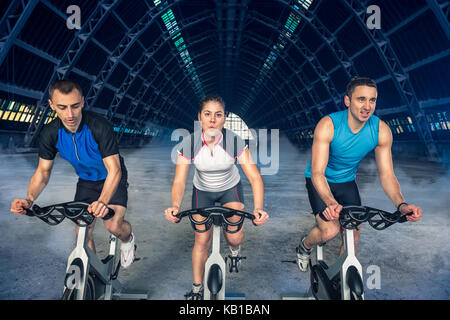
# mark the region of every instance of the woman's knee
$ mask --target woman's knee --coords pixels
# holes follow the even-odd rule
[[[201,251],[208,251],[210,246],[211,240],[211,238],[209,232],[208,233],[198,234],[196,234],[194,246],[194,250]]]
[[[225,233],[225,235],[227,242],[230,246],[238,246],[243,242],[244,236],[242,228],[239,232],[231,234],[229,233]]]
[[[360,232],[355,230],[354,233],[354,242],[356,246],[359,242],[360,240]]]

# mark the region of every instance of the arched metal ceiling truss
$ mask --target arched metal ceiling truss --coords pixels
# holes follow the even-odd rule
[[[46,82],[29,86],[0,79],[0,90],[36,101],[37,111],[26,132],[26,143],[31,146],[35,143],[44,118],[40,113],[48,111],[46,91],[54,80],[72,75],[89,85],[85,97],[88,108],[101,112],[120,129],[119,139],[127,127],[142,128],[149,122],[169,127],[190,127],[196,112],[199,93],[161,18],[166,11],[172,10],[193,64],[205,93],[218,93],[224,96],[231,111],[239,115],[252,127],[279,127],[295,140],[300,132],[313,128],[322,115],[342,108],[343,83],[361,72],[356,60],[373,50],[386,72],[375,77],[377,82],[391,81],[399,97],[399,104],[377,110],[381,117],[401,113],[409,114],[416,126],[418,140],[424,144],[430,157],[437,157],[438,149],[424,113],[432,102],[420,98],[410,78],[410,73],[438,61],[448,61],[450,50],[449,6],[446,0],[421,0],[423,4],[402,17],[390,30],[377,29],[369,30],[365,23],[368,1],[340,0],[332,3],[350,14],[332,31],[320,16],[331,2],[327,0],[314,0],[308,10],[301,6],[298,0],[253,1],[249,0],[213,0],[209,1],[181,0],[154,1],[142,0],[127,4],[122,0],[104,0],[89,4],[89,15],[83,18],[81,29],[74,32],[63,53],[57,57],[47,49],[29,43],[21,37],[27,22],[37,9],[44,6],[64,23],[67,16],[61,8],[70,2],[58,3],[53,0],[14,0],[2,10],[3,15],[0,21],[0,66],[17,47],[54,65],[53,71]],[[390,37],[411,24],[413,20],[431,12],[444,37],[443,50],[413,63],[404,63],[391,43]],[[365,37],[366,43],[355,52],[348,52],[340,38],[340,32],[350,27]],[[103,44],[100,31],[114,20],[121,35],[113,47]],[[90,46],[95,46],[105,59],[97,68],[79,67],[79,62],[89,54]],[[283,50],[278,51],[270,70],[259,81],[258,78],[272,48],[282,36],[283,41]],[[299,24],[290,36],[284,36],[286,20],[290,15]],[[302,38],[310,29],[319,44],[310,48],[312,40]],[[450,96],[441,96],[437,103],[450,105]],[[332,65],[323,57],[324,51]],[[121,80],[117,82],[117,74],[121,74]]]

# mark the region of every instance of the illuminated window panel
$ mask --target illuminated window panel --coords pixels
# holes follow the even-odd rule
[[[16,114],[13,120],[14,121],[19,121],[22,114],[21,112],[16,112]]]
[[[448,117],[447,112],[434,112],[436,113],[432,113],[426,114],[426,118],[430,126],[430,129],[433,131],[450,130],[450,122],[448,121]]]
[[[291,38],[293,34],[296,30],[301,20],[301,19],[295,12],[291,12],[288,17],[285,24],[283,29],[280,34],[275,45],[273,45],[272,50],[269,55],[264,62],[259,73],[258,77],[256,81],[256,85],[260,86],[265,78],[269,73],[273,66],[278,56],[285,47],[287,42],[285,38]],[[312,2],[312,0],[299,1],[299,3],[308,9]],[[294,5],[294,7],[298,9],[298,7]],[[247,100],[244,104],[247,104]]]
[[[194,88],[198,94],[203,96],[203,89],[200,82],[199,78],[193,65],[192,60],[187,49],[187,46],[182,36],[176,20],[172,10],[170,9],[161,16],[161,18],[167,30],[172,37],[173,42],[176,48],[179,53],[184,65],[184,67],[190,76],[194,84]],[[155,7],[161,3],[160,0],[157,4],[154,0]]]
[[[25,121],[27,114],[26,113],[22,113],[19,121],[21,122],[25,122]]]
[[[292,33],[294,33],[300,22],[300,17],[299,17],[295,14],[291,12],[285,24],[285,27],[288,31],[288,37],[290,37]]]
[[[297,0],[297,2],[307,10],[308,10],[311,4],[312,4],[312,0]]]
[[[47,116],[44,122],[44,124],[47,124],[54,120],[56,117],[56,112],[54,111],[50,111],[52,112],[48,112]]]
[[[254,138],[250,131],[249,131],[248,127],[245,123],[239,116],[235,114],[230,112],[227,116],[224,126],[226,128],[232,131],[243,139],[246,140],[253,140]]]
[[[35,106],[23,104],[19,102],[0,99],[0,119],[2,120],[20,122],[30,122],[33,115],[35,111]]]
[[[25,122],[31,122],[32,118],[32,114],[28,114],[28,116],[26,118]]]

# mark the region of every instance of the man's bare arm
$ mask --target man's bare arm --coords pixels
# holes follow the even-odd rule
[[[311,177],[312,182],[322,200],[328,205],[337,203],[332,194],[325,176],[325,172],[329,158],[329,149],[334,133],[334,127],[330,117],[326,116],[320,120],[315,129],[314,134],[314,138],[312,148]]]
[[[26,214],[25,208],[30,208],[32,204],[37,198],[43,190],[49,181],[54,160],[47,160],[39,157],[39,162],[38,167],[30,180],[28,187],[27,195],[25,199],[14,199],[11,205],[11,212],[19,214]]]
[[[376,161],[383,190],[402,214],[413,213],[407,216],[407,220],[410,221],[415,222],[420,220],[422,216],[422,211],[420,207],[412,204],[407,204],[401,192],[400,185],[394,173],[391,149],[393,139],[390,129],[387,124],[380,120],[379,135],[379,142],[375,150]]]

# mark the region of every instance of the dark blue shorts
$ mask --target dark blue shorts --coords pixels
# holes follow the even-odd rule
[[[201,208],[215,206],[217,201],[222,205],[231,202],[239,202],[244,203],[243,195],[243,191],[242,186],[240,181],[237,185],[227,190],[220,192],[210,192],[198,190],[195,186],[193,187],[192,198],[192,208]]]
[[[355,181],[349,181],[351,182],[338,183],[334,183],[328,182],[331,192],[338,203],[343,206],[354,205],[361,206],[361,200],[358,188]],[[308,196],[311,207],[314,215],[318,215],[325,221],[329,221],[323,216],[322,212],[326,209],[326,205],[320,197],[315,188],[310,178],[306,178],[306,188],[308,192]]]

